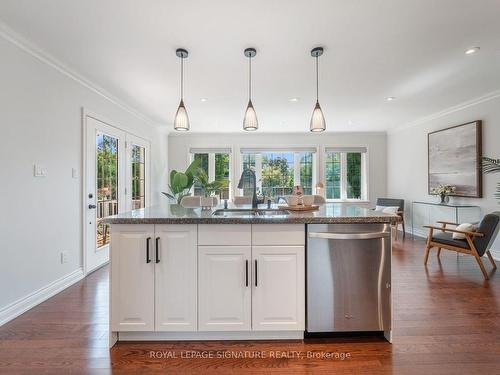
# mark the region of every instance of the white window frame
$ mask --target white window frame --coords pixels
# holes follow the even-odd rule
[[[368,169],[368,160],[369,154],[367,146],[361,146],[359,147],[325,147],[323,154],[323,177],[325,193],[324,194],[327,202],[351,202],[364,203],[369,202]],[[327,155],[329,153],[333,153],[337,152],[341,154],[340,160],[341,168],[341,195],[340,199],[335,199],[327,198],[326,195],[327,167],[326,169]],[[362,154],[361,159],[361,198],[359,199],[347,198],[347,152],[359,152]]]
[[[125,194],[127,199],[128,210],[132,210],[132,146],[135,145],[145,148],[145,176],[146,174],[145,183],[145,208],[150,206],[151,193],[150,186],[150,142],[142,138],[131,134],[127,134],[126,139],[125,148],[126,146],[126,158],[127,162],[126,167],[126,175],[127,185]]]
[[[304,146],[306,147],[291,147],[287,148],[275,147],[255,147],[241,148],[239,154],[238,173],[240,176],[243,171],[243,163],[242,154],[252,153],[255,154],[255,170],[257,182],[257,188],[262,191],[262,153],[294,153],[294,186],[301,185],[300,178],[300,153],[305,152],[312,152],[312,181],[311,186],[312,190],[312,194],[315,194],[315,186],[318,180],[318,150],[317,146],[311,147]],[[243,189],[238,189],[236,186],[235,190],[235,194],[239,195],[243,195]]]
[[[208,172],[209,182],[215,181],[215,154],[229,154],[229,199],[232,200],[233,198],[233,188],[234,184],[233,177],[233,151],[231,147],[223,147],[221,148],[190,148],[188,160],[189,160],[189,164],[193,162],[195,154],[208,154]]]

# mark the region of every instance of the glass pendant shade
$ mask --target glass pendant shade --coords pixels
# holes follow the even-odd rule
[[[253,131],[258,129],[258,122],[256,113],[251,100],[249,100],[247,108],[245,114],[243,122],[243,126],[244,130],[249,131]]]
[[[182,99],[181,100],[178,109],[175,116],[174,125],[174,129],[178,131],[188,131],[190,126],[189,123],[189,118]]]
[[[322,111],[318,101],[317,101],[314,109],[312,115],[310,122],[310,131],[313,132],[321,132],[325,130],[326,128],[326,122]]]

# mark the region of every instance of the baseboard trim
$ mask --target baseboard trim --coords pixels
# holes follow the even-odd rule
[[[500,261],[500,249],[490,249],[490,251],[492,255],[495,260]]]
[[[282,340],[286,339],[291,340],[302,340],[304,337],[304,331],[236,331],[214,332],[199,332],[118,332],[118,341],[188,341],[211,340]]]
[[[10,321],[39,304],[62,291],[77,282],[84,278],[83,268],[78,268],[78,269],[52,282],[47,285],[12,303],[1,309],[0,310],[0,326]]]

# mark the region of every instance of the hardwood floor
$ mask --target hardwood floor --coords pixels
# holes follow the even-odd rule
[[[341,338],[324,340],[275,342],[163,342],[119,343],[110,351],[107,346],[108,338],[108,269],[104,268],[0,328],[0,374],[49,374],[82,373],[89,374],[128,373],[133,374],[159,372],[169,374],[342,374],[500,374],[500,276],[487,267],[491,277],[489,281],[484,280],[474,258],[443,251],[439,263],[433,250],[427,268],[423,265],[424,241],[407,239],[403,242],[400,235],[393,252],[394,344],[390,344],[379,338]],[[297,358],[295,353],[284,356],[288,352],[301,352],[302,356],[312,353],[349,353],[349,357],[342,360],[333,358]],[[266,358],[184,358],[205,355],[222,356],[255,355],[259,353]],[[151,351],[158,357],[175,354],[178,358],[153,358]]]

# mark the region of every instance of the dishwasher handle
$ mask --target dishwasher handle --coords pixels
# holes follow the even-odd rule
[[[327,239],[350,240],[358,240],[375,239],[386,238],[390,237],[390,232],[377,232],[355,233],[346,233],[324,232],[308,232],[308,237],[313,238]]]

